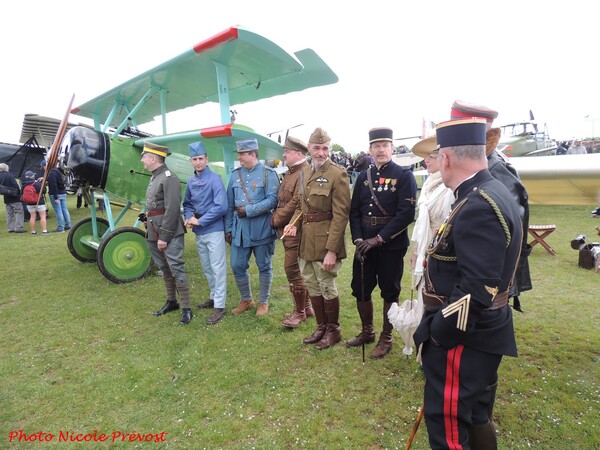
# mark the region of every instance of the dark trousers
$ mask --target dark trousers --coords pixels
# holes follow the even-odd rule
[[[370,299],[374,289],[379,285],[381,291],[381,295],[385,302],[394,302],[398,300],[401,291],[400,284],[403,273],[404,261],[404,257],[408,248],[404,247],[397,249],[388,249],[384,246],[371,249],[367,254],[364,263],[364,268],[361,268],[361,263],[355,258],[353,262],[353,272],[351,284],[352,294],[358,301]]]
[[[483,352],[460,345],[448,350],[427,340],[423,345],[423,369],[426,379],[424,394],[424,415],[429,437],[429,443],[432,449],[441,449],[470,448],[468,430],[471,425],[480,425],[488,422],[487,407],[491,401],[489,386],[495,382],[497,372],[502,356]]]

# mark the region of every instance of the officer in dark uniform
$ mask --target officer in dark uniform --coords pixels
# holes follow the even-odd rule
[[[147,142],[144,145],[141,161],[145,169],[151,171],[152,175],[146,194],[147,243],[153,259],[155,263],[162,272],[167,295],[166,302],[162,308],[155,312],[156,317],[181,308],[181,302],[182,314],[179,324],[186,325],[192,320],[192,314],[190,304],[190,290],[183,260],[185,227],[181,213],[181,187],[178,177],[168,169],[165,163],[165,159],[170,153],[168,147]],[[176,298],[179,293],[179,304]]]
[[[378,284],[384,301],[383,312],[383,329],[378,343],[370,355],[375,358],[383,358],[392,348],[392,333],[393,327],[388,318],[388,312],[392,304],[398,302],[401,289],[400,284],[403,273],[403,259],[410,244],[406,228],[414,221],[416,198],[416,182],[411,172],[401,167],[392,161],[393,144],[393,131],[388,128],[374,128],[369,131],[370,153],[374,160],[374,165],[358,175],[351,200],[350,221],[352,240],[356,246],[355,257],[353,264],[352,294],[357,300],[357,307],[362,325],[362,332],[351,340],[346,341],[346,346],[355,347],[375,341],[375,333],[373,325],[373,311],[372,292]]]
[[[497,371],[503,355],[517,356],[511,308],[508,304],[508,292],[514,276],[521,247],[522,229],[518,206],[508,189],[490,174],[485,153],[486,137],[486,121],[481,119],[471,118],[440,123],[436,130],[442,179],[445,185],[454,191],[455,200],[448,218],[440,228],[430,246],[426,263],[424,298],[425,314],[414,336],[417,347],[422,344],[422,358],[425,377],[424,408],[430,446],[434,449],[463,448],[496,448],[496,435],[491,416],[491,394],[489,388],[497,379]]]

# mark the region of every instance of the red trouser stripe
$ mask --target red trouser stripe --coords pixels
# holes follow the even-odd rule
[[[458,422],[459,383],[460,360],[464,346],[459,344],[458,346],[448,351],[447,355],[446,372],[446,378],[444,390],[444,414],[446,441],[450,450],[460,450],[463,448],[459,441]]]

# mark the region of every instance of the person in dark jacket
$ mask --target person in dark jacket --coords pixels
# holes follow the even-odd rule
[[[30,215],[29,225],[31,234],[35,235],[37,234],[36,227],[37,215],[39,212],[41,227],[42,225],[42,234],[48,234],[47,225],[47,207],[45,203],[46,188],[42,188],[42,179],[35,179],[35,174],[31,171],[27,171],[24,175],[23,186],[24,190],[28,185],[33,184],[37,193],[43,192],[42,193],[37,204],[31,205],[26,205]]]
[[[392,349],[392,335],[393,327],[388,318],[388,312],[394,303],[398,303],[400,292],[400,284],[403,273],[405,255],[410,244],[407,228],[414,221],[417,189],[415,179],[411,172],[401,167],[392,161],[393,144],[393,131],[388,128],[374,128],[369,131],[370,153],[375,163],[357,177],[351,200],[350,221],[352,240],[356,247],[353,264],[352,295],[357,299],[357,307],[363,330],[353,339],[346,341],[347,347],[358,347],[375,341],[375,333],[373,323],[373,311],[372,292],[379,285],[383,302],[383,328],[378,342],[370,355],[374,358],[382,358]]]
[[[71,225],[70,215],[67,206],[67,200],[66,187],[64,179],[64,175],[59,168],[55,167],[48,172],[47,181],[50,202],[55,212],[57,221],[57,227],[53,232],[63,232],[70,229]],[[41,165],[47,170],[46,160],[44,160]]]
[[[9,166],[3,162],[0,166],[0,184],[5,189],[6,193],[3,194],[6,211],[8,233],[24,233],[25,231],[23,227],[24,217],[24,212],[23,205],[20,199],[21,191],[18,183],[14,176],[9,171]]]
[[[415,346],[423,345],[421,352],[426,381],[424,391],[424,413],[431,449],[468,448],[497,448],[495,428],[492,421],[493,393],[489,389],[497,383],[498,371],[503,355],[517,356],[512,311],[508,304],[509,291],[518,262],[523,232],[518,205],[507,188],[490,174],[485,153],[486,139],[486,120],[469,118],[440,123],[436,129],[441,174],[444,184],[454,191],[455,200],[448,218],[439,229],[428,249],[423,296],[425,313],[414,335]]]

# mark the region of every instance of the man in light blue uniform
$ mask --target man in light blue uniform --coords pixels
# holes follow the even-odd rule
[[[201,308],[214,308],[213,313],[207,320],[207,324],[214,324],[220,321],[225,314],[226,292],[226,248],[224,234],[224,217],[227,211],[227,200],[225,188],[221,177],[210,170],[208,166],[208,155],[202,142],[196,142],[189,145],[190,160],[195,172],[188,181],[183,203],[186,227],[192,229],[196,236],[196,244],[202,267],[210,289],[210,298],[205,302],[197,306]]]
[[[276,231],[270,224],[272,213],[277,204],[279,181],[277,174],[274,170],[263,165],[258,159],[258,143],[256,139],[249,139],[235,142],[240,166],[232,172],[227,191],[228,206],[225,223],[225,239],[231,246],[230,264],[241,296],[240,304],[231,313],[240,314],[254,307],[248,270],[250,257],[253,252],[259,271],[259,302],[256,314],[259,318],[268,314],[268,303],[272,281],[272,266],[271,262],[275,247]]]

